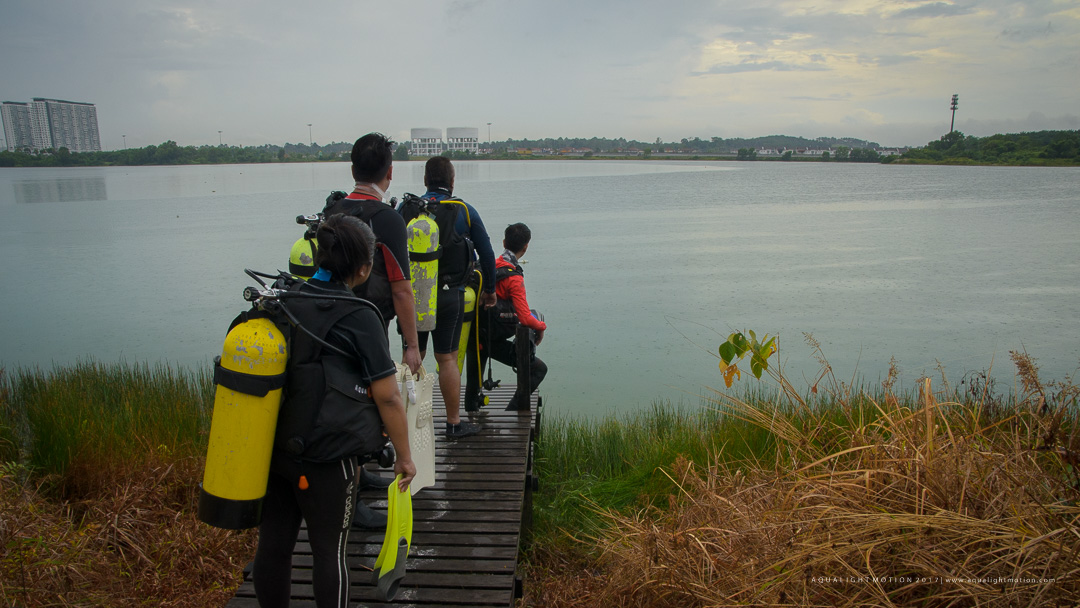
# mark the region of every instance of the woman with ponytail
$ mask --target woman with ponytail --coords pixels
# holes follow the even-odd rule
[[[306,522],[313,560],[312,586],[318,608],[348,606],[349,590],[346,548],[356,497],[359,458],[381,447],[383,429],[396,449],[395,473],[401,475],[399,490],[405,491],[416,472],[410,453],[406,416],[396,380],[396,367],[389,351],[386,331],[377,309],[350,299],[352,288],[363,283],[371,272],[375,238],[370,228],[355,217],[337,214],[324,221],[317,232],[316,274],[300,288],[301,293],[326,296],[289,299],[288,307],[305,331],[294,329],[291,336],[285,393],[277,428],[253,574],[256,596],[262,608],[289,606],[291,591],[291,562],[302,518]]]

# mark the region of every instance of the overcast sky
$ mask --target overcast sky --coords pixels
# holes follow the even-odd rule
[[[770,135],[856,137],[890,145],[922,145],[948,131],[950,95],[960,94],[955,128],[971,135],[1051,129],[1080,129],[1080,3],[1076,0],[444,0],[251,1],[0,0],[0,98],[14,102],[43,97],[95,103],[104,148],[139,147],[172,139],[183,145],[218,144],[249,145],[308,142],[310,122],[314,142],[349,141],[373,129],[407,140],[410,127],[478,127],[481,140],[493,139],[555,137],[623,137],[645,141]]]

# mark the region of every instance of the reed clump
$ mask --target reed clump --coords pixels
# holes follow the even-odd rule
[[[164,366],[83,363],[45,373],[37,369],[0,373],[0,606],[223,606],[241,582],[242,570],[254,553],[254,532],[236,533],[213,528],[196,520],[196,505],[205,449],[212,391],[209,374]]]
[[[0,605],[25,607],[50,606],[148,606],[199,607],[224,605],[241,582],[243,567],[254,553],[255,533],[233,533],[204,525],[195,516],[198,479],[203,465],[196,458],[164,459],[152,457],[125,471],[111,470],[110,483],[101,485],[98,493],[80,500],[57,501],[50,490],[26,481],[25,471],[8,462],[0,470]]]
[[[647,492],[633,509],[593,505],[603,521],[575,551],[549,543],[533,551],[531,567],[537,579],[531,600],[538,605],[563,606],[612,605],[661,607],[755,605],[840,606],[984,606],[1077,605],[1080,601],[1080,481],[1075,473],[1080,446],[1075,388],[1067,383],[1044,388],[1029,357],[1016,358],[1024,389],[1007,409],[984,391],[982,399],[945,400],[923,379],[917,395],[893,395],[888,388],[872,397],[836,385],[823,403],[803,398],[787,388],[771,402],[750,401],[718,394],[711,402],[720,418],[764,430],[773,441],[758,444],[770,449],[734,458],[719,449],[706,458],[684,454],[657,472],[670,481],[667,496]],[[582,537],[577,530],[565,529],[567,536]],[[988,415],[987,404],[993,402],[995,415]]]
[[[86,477],[87,472],[144,459],[149,452],[180,458],[204,454],[212,404],[212,381],[209,372],[188,370],[163,364],[102,364],[91,360],[46,371],[36,368],[23,368],[0,375],[0,451],[7,440],[11,446],[8,460],[19,460],[40,476],[48,476],[62,495],[76,498],[95,489],[85,485],[98,476]]]

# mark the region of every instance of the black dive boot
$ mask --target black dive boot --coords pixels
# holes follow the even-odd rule
[[[388,518],[386,512],[375,511],[368,507],[361,501],[357,501],[352,523],[352,527],[371,530],[385,530],[387,525]]]

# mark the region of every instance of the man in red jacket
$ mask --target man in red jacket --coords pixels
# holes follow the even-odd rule
[[[527,394],[534,392],[547,374],[547,365],[535,356],[535,347],[542,342],[547,325],[531,310],[527,300],[522,268],[518,261],[526,252],[531,239],[531,231],[524,223],[517,223],[506,227],[503,243],[505,250],[496,260],[496,273],[495,277],[497,302],[495,307],[486,311],[488,318],[483,320],[479,317],[481,370],[489,357],[511,367],[516,366],[517,346],[512,340],[518,323],[530,328],[532,339],[528,346],[531,356],[531,376]],[[476,384],[478,375],[468,374],[465,400],[467,409],[478,406],[479,388]],[[507,410],[528,409],[529,403],[518,404],[515,396],[508,405]]]

